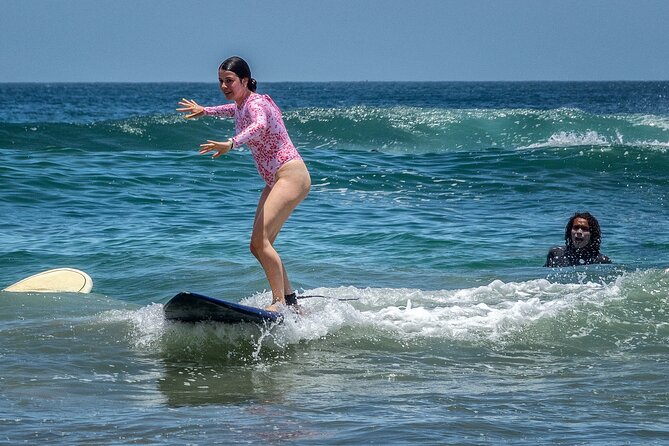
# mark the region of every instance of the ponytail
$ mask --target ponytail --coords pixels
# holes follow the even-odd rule
[[[251,71],[249,66],[247,62],[243,59],[237,56],[232,56],[221,63],[218,70],[230,71],[234,72],[240,79],[248,78],[248,82],[247,87],[250,91],[255,92],[257,88],[257,82],[251,75]]]

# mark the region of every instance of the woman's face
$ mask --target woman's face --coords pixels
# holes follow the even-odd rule
[[[232,71],[219,70],[219,82],[220,88],[227,100],[233,100],[240,103],[245,97],[247,93],[247,87],[248,79],[240,79],[238,75]]]
[[[571,230],[571,239],[572,243],[575,248],[579,249],[583,248],[589,244],[591,236],[589,224],[588,220],[579,216],[578,218],[574,219]]]

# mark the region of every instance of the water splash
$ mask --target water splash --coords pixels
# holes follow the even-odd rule
[[[130,335],[137,349],[162,349],[173,354],[198,354],[208,356],[224,356],[233,361],[261,362],[269,358],[283,358],[288,350],[302,343],[345,342],[374,338],[385,344],[410,345],[414,343],[446,342],[500,345],[519,342],[539,345],[558,344],[566,347],[575,339],[581,339],[583,343],[605,346],[631,334],[619,326],[621,319],[627,327],[635,327],[646,336],[662,336],[669,322],[664,306],[669,300],[669,273],[656,270],[626,273],[608,282],[559,283],[543,279],[507,283],[497,279],[485,286],[464,289],[427,291],[416,289],[369,288],[346,287],[309,289],[307,293],[327,296],[300,300],[302,310],[299,316],[287,309],[283,323],[263,325],[245,324],[231,325],[212,323],[189,324],[171,323],[164,320],[161,304],[153,304],[134,311],[116,310],[103,314],[107,321],[124,321],[131,325]],[[268,294],[258,294],[242,300],[244,304],[262,307],[270,299]],[[655,321],[655,328],[649,325],[649,320]]]

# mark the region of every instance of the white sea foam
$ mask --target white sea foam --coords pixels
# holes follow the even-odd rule
[[[136,347],[143,348],[149,347],[155,345],[155,342],[160,339],[164,332],[166,323],[163,311],[163,305],[154,303],[135,310],[111,310],[103,313],[98,317],[107,323],[129,323],[131,326],[131,335]]]
[[[547,141],[534,143],[524,147],[520,147],[519,149],[533,149],[551,147],[558,147],[591,146],[609,146],[613,143],[595,131],[588,131],[584,133],[562,131],[551,135]]]
[[[315,342],[332,337],[343,338],[348,342],[367,339],[386,339],[393,342],[405,342],[442,340],[460,342],[502,342],[538,324],[599,309],[625,298],[622,289],[637,280],[646,280],[632,273],[618,278],[612,282],[557,283],[544,279],[515,282],[494,281],[484,286],[463,289],[426,291],[417,289],[344,287],[307,290],[304,294],[324,296],[301,299],[302,314],[297,315],[286,309],[284,322],[263,327],[250,324],[229,325],[213,323],[195,324],[174,324],[164,321],[163,304],[154,304],[135,310],[114,310],[102,314],[106,322],[122,322],[131,324],[130,337],[138,349],[159,349],[166,336],[171,339],[170,348],[191,350],[220,344],[253,346],[252,357],[259,357],[268,345],[274,350],[304,342]],[[241,303],[258,307],[264,307],[271,299],[267,292],[243,299]],[[579,336],[579,330],[591,330],[585,327],[574,327],[574,332],[565,336]]]
[[[663,150],[669,147],[669,141],[649,140],[640,140],[629,141],[617,130],[615,137],[606,137],[595,131],[588,131],[583,133],[573,132],[566,132],[562,131],[551,135],[547,140],[520,147],[516,150],[526,150],[546,148],[562,148],[586,146],[590,146],[606,148],[616,145],[623,145],[639,147],[658,148]]]
[[[669,118],[655,115],[637,115],[629,119],[634,125],[641,126],[645,126],[657,128],[664,130],[669,130]]]
[[[288,344],[306,340],[312,340],[336,334],[344,328],[349,328],[360,337],[371,332],[398,340],[425,339],[439,338],[457,340],[496,340],[514,333],[543,319],[555,317],[585,302],[589,302],[619,296],[619,290],[616,284],[587,283],[583,284],[560,284],[541,279],[525,282],[507,283],[497,280],[485,286],[458,290],[425,291],[413,289],[357,288],[314,289],[308,292],[332,297],[316,298],[300,301],[305,311],[300,318],[288,318],[285,323],[274,328],[276,336]],[[260,295],[244,302],[251,305],[259,305],[262,299]],[[338,301],[351,298],[359,299],[350,301]]]

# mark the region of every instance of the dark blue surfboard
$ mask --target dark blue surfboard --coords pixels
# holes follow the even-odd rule
[[[169,300],[164,306],[165,319],[173,321],[188,322],[195,322],[212,321],[230,323],[250,322],[254,323],[275,322],[280,321],[283,317],[280,313],[240,304],[189,292],[181,292]]]

